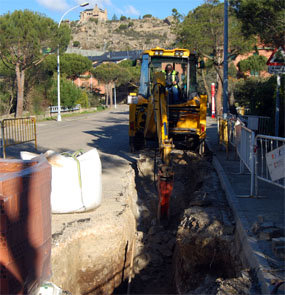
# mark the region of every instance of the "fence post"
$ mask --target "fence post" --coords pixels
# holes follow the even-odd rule
[[[258,162],[257,152],[258,148],[257,143],[258,134],[255,138],[254,145],[254,152],[255,168],[255,180],[254,178],[255,186],[255,196],[258,196],[258,180],[257,176],[258,170],[257,172]]]
[[[34,127],[33,125],[34,130],[35,144],[35,148],[37,151],[37,142],[36,127],[36,118],[31,117],[33,118],[31,118],[33,122]]]
[[[2,155],[5,160],[6,157],[5,143],[5,139],[4,126],[4,121],[1,121],[1,127],[2,143]]]
[[[255,134],[252,130],[250,137],[251,135],[250,142],[250,161],[251,177],[250,194],[251,197],[254,196],[254,188],[255,170],[255,161],[254,150],[255,138]]]

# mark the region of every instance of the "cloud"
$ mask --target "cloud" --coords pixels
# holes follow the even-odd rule
[[[89,6],[87,6],[93,8],[97,3],[98,7],[102,8],[106,8],[106,6],[111,6],[113,5],[111,1],[112,0],[91,0],[87,1],[81,0],[77,0],[75,1],[79,4],[86,2],[89,2]]]
[[[37,0],[38,3],[43,6],[47,8],[48,9],[55,11],[63,11],[69,8],[69,6],[66,1],[67,0]]]
[[[127,7],[126,5],[125,12],[126,14],[131,15],[139,16],[140,14],[140,13],[134,6],[130,5],[128,5]]]

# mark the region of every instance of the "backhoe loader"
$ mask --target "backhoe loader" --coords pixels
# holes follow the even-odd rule
[[[198,60],[197,55],[186,49],[182,49],[178,48],[169,50],[157,47],[152,49],[144,51],[142,55],[140,83],[138,93],[132,93],[128,96],[129,110],[129,143],[131,151],[139,150],[151,145],[156,144],[159,150],[159,155],[157,178],[157,185],[159,197],[157,215],[158,219],[165,217],[169,217],[170,197],[172,192],[174,175],[171,160],[171,153],[174,148],[185,149],[198,149],[201,154],[204,148],[204,142],[206,135],[206,119],[207,99],[207,95],[199,95],[197,91],[196,72],[198,65]],[[164,70],[167,65],[171,65],[178,77],[178,101],[173,102],[173,94],[166,84],[166,75]]]

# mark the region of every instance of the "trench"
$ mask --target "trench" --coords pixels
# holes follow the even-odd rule
[[[173,154],[173,162],[175,175],[174,186],[171,201],[171,217],[168,223],[158,224],[156,219],[157,197],[157,192],[155,183],[156,155],[153,150],[148,150],[141,153],[138,162],[134,165],[137,194],[137,203],[139,210],[139,217],[137,221],[136,247],[131,282],[126,281],[114,290],[114,294],[253,294],[256,287],[255,279],[243,258],[242,247],[235,229],[235,224],[233,216],[220,185],[218,177],[211,164],[211,154],[207,149],[205,156],[201,157],[195,153],[176,150]]]
[[[248,267],[240,242],[231,210],[228,205],[217,175],[211,163],[211,154],[207,149],[203,157],[190,151],[175,150],[173,153],[174,183],[170,206],[170,221],[158,223],[156,219],[157,205],[157,195],[155,174],[156,166],[156,152],[151,148],[140,153],[139,158],[133,165],[125,181],[126,189],[115,201],[99,214],[92,223],[92,213],[88,224],[83,223],[79,229],[77,224],[75,235],[71,224],[69,229],[73,236],[63,243],[55,237],[54,242],[58,244],[52,252],[53,270],[53,282],[72,294],[218,294],[258,294],[256,279]]]

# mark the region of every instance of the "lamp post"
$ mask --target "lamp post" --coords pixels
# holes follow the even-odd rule
[[[58,106],[58,110],[57,121],[61,121],[61,114],[60,97],[60,62],[59,51],[59,47],[58,45],[57,52],[57,90]],[[59,22],[58,27],[59,28],[63,19],[66,14],[75,9],[79,7],[84,7],[90,4],[87,2],[86,2],[79,5],[73,7],[67,10],[62,16]]]

